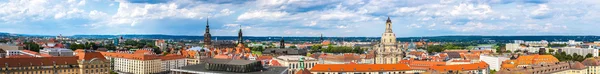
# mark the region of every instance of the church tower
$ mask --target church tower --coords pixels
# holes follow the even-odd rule
[[[242,28],[240,24],[240,28],[238,34],[238,44],[243,44],[243,39]]]
[[[375,64],[395,64],[402,59],[403,59],[403,54],[404,54],[400,47],[401,44],[398,44],[396,40],[396,37],[392,30],[392,23],[390,18],[389,17],[387,18],[385,26],[386,26],[385,31],[382,36],[379,44],[373,46],[375,50]]]
[[[204,47],[206,48],[210,48],[212,46],[211,37],[209,26],[208,19],[207,17],[206,23],[206,27],[204,37]]]
[[[280,41],[280,48],[285,48],[285,42],[283,38],[283,36]]]
[[[396,37],[392,30],[392,23],[389,17],[388,18],[386,21],[386,26],[385,24],[386,28],[385,31],[382,36],[381,39],[381,43],[388,45],[396,44]]]

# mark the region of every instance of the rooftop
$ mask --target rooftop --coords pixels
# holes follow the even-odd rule
[[[192,73],[200,73],[198,74],[206,73],[211,74],[209,73],[224,74],[281,74],[287,72],[287,67],[278,67],[272,66],[262,71],[249,72],[243,73],[232,72],[222,71],[217,71],[207,70],[205,67],[206,63],[201,63],[203,64],[190,65],[186,66],[176,69],[170,69],[173,71],[183,72]]]
[[[258,62],[259,61],[247,60],[238,60],[222,59],[210,59],[206,60],[206,63],[217,64],[225,64],[238,65],[242,65],[249,64],[254,62]]]
[[[373,72],[386,71],[390,71],[407,70],[411,70],[408,65],[404,64],[317,64],[309,71],[314,72]]]
[[[74,57],[52,57],[34,58],[0,58],[0,67],[7,67],[8,64],[8,67],[19,67],[36,66],[51,66],[55,64],[58,65],[76,65],[78,64],[77,59],[78,61],[78,57]]]
[[[277,57],[277,59],[284,60],[296,61],[300,60],[300,58],[304,57],[304,60],[317,60],[315,58],[303,56],[297,55],[289,55],[285,56],[281,56]]]

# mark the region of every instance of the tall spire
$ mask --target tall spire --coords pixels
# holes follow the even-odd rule
[[[238,44],[244,43],[243,42],[243,36],[242,31],[242,27],[243,26],[239,25],[240,28],[238,34]]]
[[[320,38],[321,43],[324,39],[323,38],[323,34],[321,32],[320,37]]]
[[[206,27],[204,37],[204,47],[206,48],[210,48],[210,47],[212,44],[211,40],[211,36],[209,26],[209,22],[207,17],[206,22]]]
[[[209,33],[210,29],[209,31],[209,22],[207,17],[206,22],[206,31],[204,32]]]
[[[280,42],[280,48],[285,48],[285,43],[282,35]]]

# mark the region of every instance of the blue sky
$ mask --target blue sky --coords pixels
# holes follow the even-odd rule
[[[400,37],[456,35],[579,35],[600,35],[600,32],[596,32],[600,25],[600,0],[0,0],[0,32],[48,35],[105,34],[156,34],[179,35],[203,35],[207,18],[209,18],[211,29],[211,33],[215,36],[235,36],[240,24],[244,30],[244,34],[248,36],[318,36],[322,33],[326,36],[380,36],[383,32],[386,18],[391,17],[393,24],[393,31]]]

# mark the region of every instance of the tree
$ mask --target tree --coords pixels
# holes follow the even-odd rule
[[[593,55],[589,53],[585,56],[585,58],[589,58],[593,57]]]
[[[550,54],[551,53],[554,53],[555,50],[553,49],[549,49]]]
[[[501,53],[505,52],[504,51],[502,51],[506,49],[505,44],[497,44],[496,47],[497,45],[496,50],[496,52]]]
[[[322,49],[322,45],[318,44],[314,45],[311,47],[311,52],[313,53],[321,50]]]
[[[38,44],[31,42],[24,42],[24,44],[28,47],[25,47],[29,50],[39,52],[39,51],[41,48]]]
[[[295,46],[291,46],[288,48],[298,48]]]
[[[427,46],[427,49],[426,49],[428,53],[439,52],[441,52],[445,50],[444,46],[440,45],[433,45],[431,46]]]

